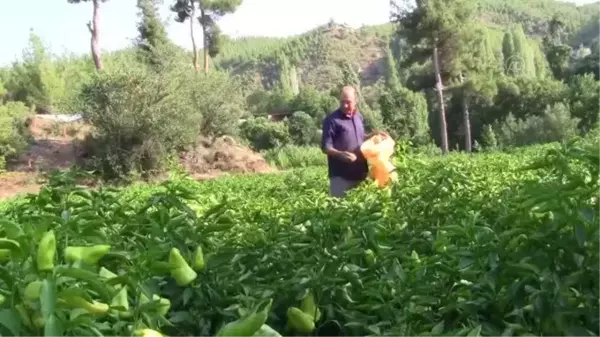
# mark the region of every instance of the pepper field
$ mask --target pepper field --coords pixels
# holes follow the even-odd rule
[[[0,302],[0,335],[150,336],[148,328],[169,335],[213,335],[229,323],[218,335],[344,335],[359,336],[445,335],[450,336],[599,335],[599,168],[598,139],[526,148],[509,153],[459,154],[430,158],[410,154],[397,157],[399,181],[387,190],[365,185],[342,200],[328,199],[325,168],[319,167],[266,175],[228,177],[201,183],[179,176],[162,185],[136,185],[127,188],[88,190],[76,186],[70,173],[57,174],[39,194],[1,204],[0,208]],[[311,292],[321,315],[307,315],[309,321],[287,320],[289,307],[306,308],[301,302]],[[64,252],[67,246],[111,245],[106,255],[100,247],[85,256]],[[173,276],[176,269],[192,281],[179,286]],[[185,260],[168,263],[172,248],[177,248]],[[39,242],[51,229],[57,243],[55,256],[51,240]],[[194,257],[199,246],[202,250],[205,264]],[[49,259],[51,268],[39,267]]]

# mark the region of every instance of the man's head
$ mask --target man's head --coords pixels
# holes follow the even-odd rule
[[[356,89],[352,86],[345,86],[342,90],[340,97],[340,107],[341,111],[348,115],[352,115],[356,112],[357,100],[357,93]]]

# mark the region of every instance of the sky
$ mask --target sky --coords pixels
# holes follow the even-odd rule
[[[224,17],[218,22],[224,33],[233,37],[244,36],[285,36],[298,34],[325,23],[332,18],[337,22],[345,22],[352,26],[359,26],[363,24],[378,24],[386,22],[389,16],[389,0],[243,0],[242,4],[235,13]],[[56,53],[72,52],[77,54],[90,52],[90,36],[86,25],[92,14],[92,3],[69,4],[66,0],[0,0],[0,66],[9,64],[22,54],[22,50],[27,47],[30,28]],[[101,4],[101,28],[100,32],[101,46],[103,50],[114,50],[129,46],[137,35],[138,11],[135,0],[110,0]],[[173,0],[165,0],[160,9],[161,19],[167,21],[167,29],[170,39],[185,48],[191,49],[191,42],[189,36],[189,24],[175,22],[169,8]]]
[[[344,23],[354,27],[385,23],[389,18],[389,0],[243,0],[242,4],[235,13],[223,17],[219,23],[223,32],[231,37],[250,36],[276,36],[280,37],[298,34],[326,23],[332,19],[337,23]],[[30,28],[34,31],[55,54],[72,53],[76,54],[89,53],[90,37],[86,24],[91,20],[92,10],[92,2],[84,2],[77,4],[70,4],[65,0],[0,0],[0,66],[7,65],[21,57],[23,49],[27,47]],[[110,0],[101,4],[100,20],[101,20],[100,40],[102,50],[115,50],[129,46],[137,35],[136,25],[139,20],[136,0]],[[170,38],[176,43],[184,48],[191,49],[188,25],[175,22],[169,8],[173,0],[165,0],[160,9],[161,18],[167,22],[167,30]],[[579,4],[593,2],[597,0],[570,0]]]

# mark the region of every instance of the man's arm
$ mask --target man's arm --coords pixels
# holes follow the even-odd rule
[[[322,131],[321,148],[323,152],[329,155],[334,156],[338,155],[340,151],[336,150],[333,145],[333,140],[335,136],[335,130],[333,121],[328,117],[324,119],[322,127]]]

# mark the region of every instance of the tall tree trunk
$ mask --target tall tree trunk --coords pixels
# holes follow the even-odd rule
[[[443,153],[448,153],[448,144],[447,127],[445,109],[444,101],[443,96],[443,87],[439,64],[437,43],[433,50],[433,60],[435,71],[436,85],[436,89],[438,97],[440,108],[440,123],[441,147]]]
[[[194,24],[196,19],[195,15],[196,11],[195,3],[192,0],[192,12],[190,18],[190,34],[192,43],[193,55],[193,65],[196,72],[199,72],[198,56],[198,52],[195,40],[194,28]]]
[[[99,42],[99,0],[93,0],[93,14],[92,23],[88,22],[88,28],[91,34],[91,51],[94,62],[97,70],[100,71],[103,69],[103,64],[101,58],[101,52]]]
[[[470,114],[469,112],[467,99],[463,89],[462,107],[463,109],[463,122],[465,130],[465,149],[467,152],[471,152],[472,150],[471,125],[470,127]],[[464,84],[464,80],[462,72],[460,75],[460,80],[462,84]]]
[[[203,28],[203,35],[205,36],[203,40],[204,40],[203,47],[203,58],[204,72],[207,73],[208,73],[209,69],[209,65],[208,42],[206,36],[206,30],[207,29]]]
[[[208,73],[209,69],[209,56],[208,52],[209,46],[209,41],[208,36],[207,29],[206,25],[201,23],[202,28],[203,32],[203,59],[204,73]],[[205,19],[205,14],[203,9],[201,7],[201,18]]]

